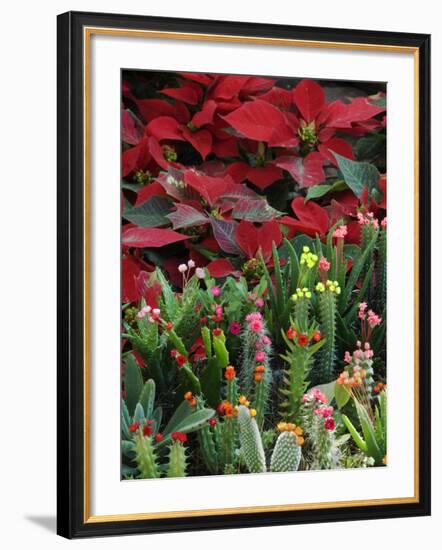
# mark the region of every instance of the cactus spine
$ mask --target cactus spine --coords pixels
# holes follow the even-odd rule
[[[143,479],[159,478],[160,474],[157,462],[154,446],[153,446],[151,437],[144,437],[140,428],[136,433],[133,439],[134,443],[135,458],[134,459],[137,464],[137,466],[139,473],[139,477]]]
[[[167,469],[167,477],[173,478],[174,477],[186,477],[186,452],[184,447],[180,441],[176,440],[172,444],[169,448],[169,461]]]
[[[296,437],[294,433],[289,431],[285,431],[280,434],[276,442],[271,458],[270,471],[275,472],[283,472],[296,471],[298,470],[301,458],[301,446],[296,441]]]
[[[208,469],[212,473],[217,473],[218,469],[218,455],[214,439],[214,434],[213,434],[209,425],[206,425],[197,432],[199,444],[201,452],[202,457]]]
[[[266,466],[265,455],[259,430],[256,420],[252,417],[248,408],[242,405],[240,405],[238,409],[238,420],[241,449],[247,468],[250,473],[261,473],[266,471]]]
[[[321,354],[319,363],[320,375],[320,380],[324,383],[332,381],[335,374],[334,367],[336,356],[335,348],[336,332],[336,316],[337,312],[336,297],[336,293],[327,288],[324,292],[320,293],[318,299],[320,320],[322,333],[325,338],[325,342]]]

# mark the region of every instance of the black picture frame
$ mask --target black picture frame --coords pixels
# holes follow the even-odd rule
[[[430,515],[430,509],[430,271],[430,35],[418,34],[234,22],[168,18],[96,13],[69,12],[58,16],[57,105],[58,127],[58,290],[58,386],[57,390],[58,434],[58,490],[58,534],[67,538],[263,526]],[[139,29],[144,30],[333,42],[348,44],[378,44],[414,48],[419,61],[419,125],[418,129],[419,151],[419,250],[418,265],[420,285],[419,313],[419,437],[418,499],[411,503],[383,505],[349,506],[326,509],[214,515],[177,518],[101,521],[88,521],[85,515],[84,454],[84,405],[86,399],[84,381],[84,200],[84,113],[83,86],[84,65],[83,32],[85,27],[111,27],[115,29]]]

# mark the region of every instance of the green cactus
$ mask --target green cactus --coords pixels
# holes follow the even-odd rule
[[[169,450],[169,460],[167,468],[167,477],[171,478],[178,477],[185,477],[186,475],[187,460],[185,447],[183,445],[180,441],[176,440],[170,445]]]
[[[328,289],[320,293],[318,298],[319,316],[322,335],[326,338],[322,351],[318,367],[318,375],[321,383],[327,383],[333,380],[335,376],[336,344],[336,318],[337,312],[336,293]]]
[[[301,450],[301,446],[297,444],[296,437],[293,432],[287,431],[280,434],[277,440],[271,457],[270,467],[270,471],[275,472],[283,472],[296,471],[298,470],[302,454]]]
[[[220,438],[220,454],[221,460],[224,466],[229,465],[234,465],[236,461],[235,458],[235,445],[236,439],[237,425],[236,418],[232,417],[225,417],[222,424]]]
[[[139,473],[139,477],[143,479],[158,478],[160,477],[160,472],[158,467],[155,449],[151,437],[145,437],[142,432],[141,428],[139,428],[133,438],[135,456],[134,461],[136,462]]]
[[[203,459],[208,469],[212,473],[217,473],[218,469],[218,453],[216,447],[214,434],[208,424],[200,429],[197,433],[198,440],[201,453]]]
[[[281,356],[288,365],[283,374],[283,382],[284,386],[279,391],[283,398],[280,405],[281,409],[281,416],[287,421],[296,423],[300,420],[301,406],[301,399],[309,384],[311,369],[313,362],[313,357],[324,344],[326,340],[321,340],[313,345],[302,347],[297,346],[294,342],[290,340],[283,333],[283,337],[287,346],[287,350],[286,354]],[[314,323],[308,331],[311,334],[314,330]]]
[[[294,311],[294,317],[299,326],[305,331],[309,323],[310,299],[303,297],[299,297],[295,302]]]
[[[266,472],[266,463],[264,450],[258,426],[255,419],[251,415],[249,410],[245,405],[240,405],[238,409],[238,415],[239,435],[241,448],[241,452],[247,468],[250,473],[257,473]]]

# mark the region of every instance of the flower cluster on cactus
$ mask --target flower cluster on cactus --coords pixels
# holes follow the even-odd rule
[[[387,240],[385,153],[386,129],[385,89],[364,94],[362,83],[335,99],[341,88],[310,80],[227,75],[124,71],[122,102],[122,286],[121,455],[123,479],[252,474],[382,466],[387,464],[387,403],[386,322]]]

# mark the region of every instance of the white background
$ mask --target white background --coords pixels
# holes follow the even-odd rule
[[[68,9],[236,20],[433,33],[433,145],[434,157],[442,149],[442,140],[438,126],[442,121],[439,101],[442,93],[442,32],[435,2],[422,0],[418,3],[406,1],[389,3],[373,0],[369,3],[321,0],[297,8],[295,2],[224,1],[220,3],[171,1],[149,5],[145,2],[115,0],[80,2],[63,0],[55,2],[15,2],[2,7],[1,53],[2,81],[1,155],[2,197],[1,233],[2,238],[1,289],[2,380],[0,414],[2,424],[0,540],[5,548],[52,548],[70,544],[54,535],[55,493],[55,93],[55,15]],[[340,549],[346,544],[362,549],[397,546],[411,549],[437,539],[441,533],[442,507],[440,464],[442,457],[442,441],[439,421],[438,390],[442,385],[442,376],[435,358],[433,368],[434,405],[433,440],[433,517],[233,531],[133,537],[129,539],[106,539],[79,541],[74,544],[84,547],[143,547],[147,544],[165,547],[208,546],[215,550],[229,546],[267,547],[275,540],[294,546],[325,546]],[[434,236],[442,234],[441,218],[436,208],[442,199],[440,162],[433,163]],[[441,307],[440,296],[434,291],[433,302],[434,320],[433,331],[435,348],[442,328],[437,310]],[[440,269],[440,259],[433,252],[435,282]]]
[[[91,171],[92,275],[91,301],[92,321],[91,387],[92,391],[91,430],[91,515],[108,515],[158,511],[205,509],[373,499],[413,496],[413,463],[414,449],[409,427],[413,424],[414,408],[402,406],[413,399],[413,300],[413,256],[408,248],[413,241],[413,192],[403,193],[404,189],[413,190],[414,63],[412,54],[357,52],[311,48],[275,47],[186,41],[94,36],[92,40],[92,70],[91,134],[92,167]],[[119,409],[116,404],[120,394],[120,275],[114,266],[119,264],[121,254],[119,236],[121,228],[120,197],[120,68],[128,66],[135,68],[159,68],[163,70],[181,70],[281,75],[343,79],[388,81],[388,249],[388,312],[387,357],[389,381],[388,418],[390,425],[388,447],[388,468],[371,468],[364,471],[302,472],[262,476],[215,476],[168,480],[149,480],[121,483],[119,476],[119,464],[121,459]]]

